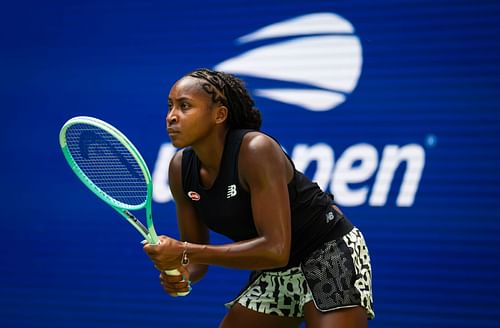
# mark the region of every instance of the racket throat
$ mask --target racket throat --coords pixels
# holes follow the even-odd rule
[[[148,235],[149,233],[148,229],[129,211],[127,210],[123,210],[123,213],[126,215],[128,219],[134,223],[134,225],[140,229],[141,229],[144,234],[144,235]]]

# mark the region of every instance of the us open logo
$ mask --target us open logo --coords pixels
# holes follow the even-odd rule
[[[237,39],[237,43],[244,44],[256,41],[265,41],[270,40],[270,44],[260,46],[215,65],[215,69],[239,75],[280,81],[280,85],[288,83],[291,87],[275,88],[259,88],[252,90],[254,95],[297,106],[312,111],[328,111],[343,103],[356,86],[361,73],[362,63],[362,48],[359,39],[354,33],[354,29],[351,23],[337,14],[331,13],[316,13],[296,17],[269,25]]]
[[[252,85],[257,87],[250,90],[254,96],[273,100],[314,112],[329,111],[344,103],[355,88],[361,75],[363,58],[361,44],[351,23],[337,14],[324,12],[299,16],[266,26],[237,39],[237,44],[256,45],[251,49],[217,64],[214,69],[232,73],[243,78],[256,78]],[[336,202],[342,206],[358,206],[366,204],[374,207],[387,206],[390,191],[397,193],[395,205],[399,207],[409,207],[413,206],[426,162],[426,152],[423,146],[417,143],[400,145],[396,141],[379,148],[365,141],[351,145],[342,152],[334,154],[334,148],[327,143],[319,141],[315,144],[307,143],[297,143],[291,148],[290,155],[297,169],[303,172],[314,162],[315,170],[311,177],[322,189],[335,194]],[[163,144],[160,149],[153,176],[153,199],[158,202],[167,202],[173,199],[168,184],[168,166],[177,149],[171,144]],[[397,174],[402,174],[399,185],[393,183]],[[403,173],[397,173],[400,167],[404,168]],[[232,195],[232,190],[228,189],[227,196]]]

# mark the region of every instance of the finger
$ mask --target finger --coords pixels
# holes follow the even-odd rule
[[[181,275],[172,276],[165,273],[166,272],[161,272],[159,278],[160,276],[160,280],[164,281],[166,283],[177,283],[183,281],[184,281],[183,276]]]
[[[184,281],[188,281],[190,280],[190,276],[189,271],[182,267],[178,267],[179,274],[175,275],[171,275],[167,273],[163,270],[160,275],[161,279],[165,279],[167,281],[171,282]]]
[[[190,281],[190,274],[186,267],[182,266],[181,266],[177,268],[177,269],[180,273],[185,281]]]
[[[146,241],[146,242],[143,247],[143,251],[147,253],[148,256],[154,256],[157,252],[157,245],[151,244]]]
[[[177,297],[178,291],[177,293],[176,288],[174,288],[171,286],[162,284],[162,287],[164,291],[168,294],[173,297]]]
[[[164,290],[169,294],[173,296],[179,296],[176,294],[181,293],[183,293],[191,291],[191,285],[187,282],[181,282],[177,283],[173,283],[175,284],[167,283],[163,283],[161,284]]]
[[[167,286],[171,286],[174,288],[185,288],[186,286],[190,287],[191,283],[190,281],[185,279],[184,280],[182,276],[170,276],[164,273],[162,273],[159,278],[162,285]]]
[[[188,285],[181,288],[173,288],[169,286],[165,286],[163,287],[164,291],[170,295],[174,296],[178,296],[178,294],[183,293],[189,292],[192,290],[191,286]]]
[[[168,237],[164,235],[160,235],[159,237],[158,235],[158,239],[161,244],[163,242],[161,241],[165,241],[170,238],[168,238]]]

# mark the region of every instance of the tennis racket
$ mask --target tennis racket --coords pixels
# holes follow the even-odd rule
[[[119,213],[151,244],[158,244],[159,240],[153,224],[151,205],[152,201],[152,182],[150,173],[144,160],[133,144],[118,130],[106,122],[95,118],[84,116],[80,116],[69,119],[62,127],[59,136],[60,145],[65,158],[75,174],[90,190]],[[139,210],[145,208],[147,228],[130,211]],[[179,270],[166,270],[166,274],[175,276],[180,275]],[[186,296],[189,292],[178,293],[179,296]]]

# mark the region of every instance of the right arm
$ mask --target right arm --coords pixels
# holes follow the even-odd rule
[[[178,227],[180,234],[180,240],[198,244],[209,244],[209,229],[199,219],[193,206],[185,196],[182,184],[182,151],[180,151],[175,154],[170,163],[169,170],[169,183],[171,191],[175,201]],[[204,276],[208,269],[208,265],[196,263],[198,264],[190,264],[186,267],[189,273],[190,279],[191,281],[195,282],[199,280]]]

